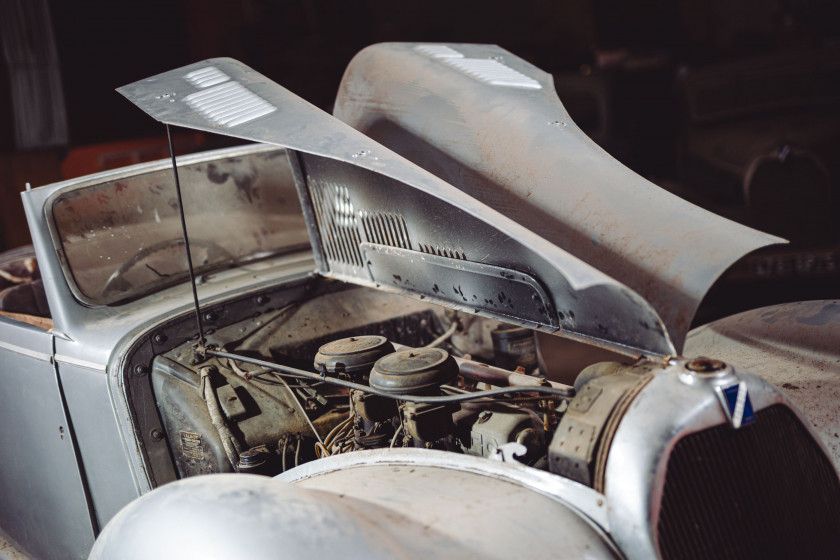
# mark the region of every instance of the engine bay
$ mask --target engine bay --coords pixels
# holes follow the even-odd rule
[[[548,471],[548,448],[555,431],[575,391],[571,386],[545,379],[538,366],[534,331],[365,287],[352,287],[336,282],[325,282],[315,295],[249,315],[244,319],[207,330],[207,345],[214,355],[196,356],[196,341],[192,338],[154,357],[151,367],[151,386],[178,478],[217,472],[246,472],[273,476],[311,460],[359,450],[408,447],[440,450],[520,463]],[[214,312],[205,312],[204,320],[214,319]],[[159,341],[166,337],[159,330],[154,336]]]

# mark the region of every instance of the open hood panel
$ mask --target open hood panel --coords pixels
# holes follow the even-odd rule
[[[672,340],[682,341],[682,329],[661,320],[655,308],[633,290],[529,229],[310,104],[242,64],[230,59],[210,59],[119,88],[119,92],[160,122],[287,147],[320,273],[350,282],[396,292],[595,344],[628,355],[673,354],[677,349]],[[757,247],[773,239],[709,215],[716,227],[730,227],[725,232],[749,235]],[[726,266],[715,268],[715,277]]]
[[[661,317],[678,352],[700,301],[720,274],[746,253],[783,240],[731,222],[672,195],[626,168],[589,139],[572,121],[554,90],[552,76],[495,45],[386,43],[368,47],[355,56],[345,72],[335,106],[335,116],[627,286],[646,299]]]

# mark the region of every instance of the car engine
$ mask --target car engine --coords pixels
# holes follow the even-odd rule
[[[538,375],[534,331],[363,288],[349,288],[334,284],[324,293],[304,302],[294,303],[216,330],[208,337],[226,351],[316,372],[325,380],[316,381],[227,357],[217,357],[196,365],[191,340],[154,359],[152,374],[154,390],[180,478],[204,473],[236,471],[272,475],[317,458],[366,449],[405,447],[436,449],[521,462],[546,469],[548,443],[574,389]],[[531,386],[556,388],[555,396],[521,392]],[[347,390],[326,380],[343,380],[356,386]],[[483,391],[494,386],[496,394],[483,397]],[[400,400],[401,395],[414,396],[416,401]],[[473,392],[481,392],[480,398],[469,399]]]

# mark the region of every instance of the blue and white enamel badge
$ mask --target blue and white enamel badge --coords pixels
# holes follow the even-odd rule
[[[755,416],[753,407],[748,392],[747,382],[741,381],[737,383],[723,387],[718,385],[715,390],[727,417],[734,429],[736,429],[749,424],[755,421]]]

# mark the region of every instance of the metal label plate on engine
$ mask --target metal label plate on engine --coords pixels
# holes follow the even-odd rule
[[[204,459],[204,454],[201,434],[181,430],[180,434],[181,454],[186,457],[202,460]]]

